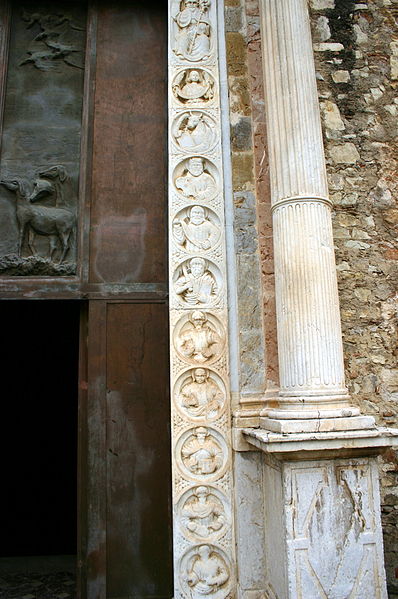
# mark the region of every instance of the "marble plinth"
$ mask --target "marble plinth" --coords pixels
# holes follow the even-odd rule
[[[383,555],[377,456],[385,447],[398,443],[398,430],[376,429],[366,431],[332,432],[282,435],[257,429],[246,429],[240,432],[247,445],[262,452],[263,464],[261,483],[263,490],[265,521],[265,559],[264,586],[276,599],[387,599]]]

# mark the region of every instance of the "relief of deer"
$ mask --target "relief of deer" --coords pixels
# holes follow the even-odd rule
[[[55,206],[64,208],[67,207],[66,201],[71,199],[74,195],[70,178],[65,167],[62,165],[56,165],[49,167],[40,169],[37,174],[39,178],[34,183],[32,196],[31,195],[30,201],[36,201],[31,198],[36,195],[42,185],[50,184],[50,195],[54,196],[55,200]]]
[[[22,182],[15,179],[9,180],[0,180],[0,184],[4,186],[16,195],[16,215],[19,229],[18,248],[18,255],[22,257],[22,249],[26,233],[28,231],[28,243],[30,251],[35,255],[34,238],[35,234],[48,236],[50,245],[49,258],[51,261],[57,248],[57,240],[61,245],[61,254],[60,263],[63,262],[70,247],[70,238],[76,223],[76,219],[74,215],[70,210],[63,208],[34,205],[32,202],[36,201],[41,195],[37,192],[28,197]]]

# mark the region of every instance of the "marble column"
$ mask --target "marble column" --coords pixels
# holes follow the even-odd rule
[[[376,455],[382,453],[386,447],[397,444],[398,430],[376,429],[373,418],[359,415],[359,410],[351,406],[344,380],[343,356],[331,220],[331,205],[328,194],[309,20],[306,0],[262,0],[262,35],[273,217],[277,316],[280,376],[280,398],[269,406],[260,420],[261,428],[243,429],[238,447],[240,452],[261,451],[261,458],[255,461],[258,487],[262,488],[262,512],[264,516],[264,534],[254,548],[263,550],[262,574],[263,596],[287,599],[309,598],[314,599],[387,599],[383,559],[379,488]],[[241,594],[242,599],[256,596],[249,580]],[[238,544],[239,564],[245,565],[244,542]],[[255,539],[259,528],[251,523],[246,537]],[[247,470],[251,460],[240,458]]]
[[[373,418],[360,416],[358,408],[351,406],[344,380],[343,354],[331,220],[331,203],[329,199],[308,11],[306,0],[262,0],[262,20],[263,60],[266,91],[266,105],[274,234],[275,276],[280,378],[280,393],[277,405],[265,410],[261,423],[264,428],[280,432],[363,429],[375,426]]]

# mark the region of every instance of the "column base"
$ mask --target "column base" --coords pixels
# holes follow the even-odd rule
[[[235,429],[234,442],[234,447],[236,451],[260,450],[269,455],[291,460],[330,455],[337,457],[345,457],[357,455],[363,455],[365,450],[367,455],[380,454],[387,448],[393,446],[398,446],[398,429],[375,428],[346,431],[320,432],[322,431],[310,432],[284,433],[267,431],[259,428],[253,428]]]
[[[333,417],[326,417],[322,414],[318,413],[318,417],[303,418],[304,414],[302,415],[302,419],[279,419],[267,417],[261,417],[259,420],[260,428],[277,433],[305,433],[322,432],[345,431],[366,430],[375,428],[375,421],[373,417],[369,416]]]

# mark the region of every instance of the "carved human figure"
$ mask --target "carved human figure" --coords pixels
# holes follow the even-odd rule
[[[182,510],[182,522],[187,530],[202,538],[205,538],[222,529],[225,523],[225,514],[223,506],[220,500],[210,493],[208,487],[204,486],[200,486],[193,491],[192,496],[185,504]]]
[[[180,392],[179,399],[181,406],[185,408],[192,417],[205,417],[208,419],[212,419],[218,416],[225,400],[224,394],[217,384],[211,379],[206,369],[202,368],[196,368],[192,373],[191,378],[192,380],[184,384]]]
[[[205,71],[193,70],[186,70],[179,74],[176,78],[173,85],[173,92],[176,98],[181,102],[187,105],[202,103],[204,104],[210,101],[214,96],[214,80]]]
[[[217,332],[208,322],[207,316],[204,312],[196,310],[190,314],[190,321],[191,325],[182,332],[177,339],[177,349],[182,356],[202,364],[207,362],[219,354],[221,346],[221,338]]]
[[[198,427],[193,434],[184,444],[181,451],[184,464],[193,474],[205,476],[215,473],[222,466],[223,460],[222,450],[218,443],[211,437],[207,428],[203,427]]]
[[[209,56],[210,52],[210,38],[211,32],[208,11],[210,0],[182,0],[180,4],[180,9],[175,18],[176,27],[174,51],[177,56],[193,61],[199,61]]]
[[[220,231],[218,227],[210,221],[206,215],[205,210],[202,206],[194,205],[190,209],[187,217],[182,219],[175,219],[173,223],[173,232],[176,242],[186,250],[190,252],[205,251],[211,249],[219,239],[220,235]]]
[[[184,113],[182,117],[178,119],[176,124],[173,129],[174,140],[181,150],[188,152],[201,152],[209,149],[214,145],[216,138],[216,132],[214,122],[208,117],[202,113],[195,112],[193,113]]]
[[[187,570],[187,578],[188,584],[191,589],[192,598],[195,599],[205,596],[209,596],[217,592],[229,580],[229,573],[226,565],[218,553],[216,553],[209,545],[201,545],[198,549],[196,553],[189,562]]]
[[[177,294],[181,296],[185,303],[192,306],[210,303],[215,297],[217,293],[217,284],[215,279],[211,272],[206,267],[206,262],[203,258],[195,257],[189,261],[189,267],[182,265],[183,274],[179,277],[175,283],[175,290]]]
[[[212,175],[206,172],[205,172],[203,159],[199,157],[191,157],[188,162],[187,169],[184,174],[176,179],[176,187],[182,194],[184,196],[194,201],[200,201],[212,197],[216,191],[216,183]]]

